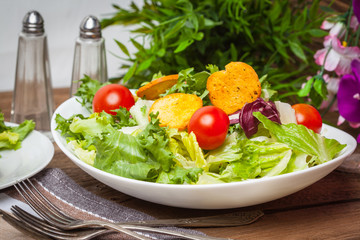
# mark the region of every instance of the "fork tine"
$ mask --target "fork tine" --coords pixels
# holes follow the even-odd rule
[[[27,179],[28,182],[41,198],[51,207],[54,211],[55,212],[67,219],[71,221],[75,220],[77,220],[65,213],[53,204],[38,190],[34,185],[30,179]]]
[[[64,217],[60,214],[57,213],[62,211],[59,209],[57,210],[51,207],[54,204],[49,204],[43,199],[46,199],[44,195],[36,196],[40,194],[35,194],[27,184],[23,181],[14,185],[17,190],[34,211],[46,221],[51,224],[60,229],[65,230],[69,230],[78,228],[82,228],[83,220]],[[132,236],[138,239],[150,239],[140,235],[130,230],[121,227],[116,225],[117,226],[110,228],[109,226],[108,229],[109,229],[124,233],[128,235]],[[105,227],[102,225],[97,224],[92,228],[102,229]],[[37,188],[30,182],[34,189]]]
[[[62,224],[67,224],[73,220],[63,216],[65,214],[59,214],[60,210],[52,208],[53,204],[52,203],[50,207],[44,199],[47,199],[41,194],[40,198],[38,197],[24,181],[22,181],[14,185],[14,186],[19,193],[33,210],[39,215],[46,220],[50,222],[54,221],[58,222]],[[31,185],[36,189],[34,185],[32,183]]]
[[[46,229],[57,230],[59,229],[47,223],[43,220],[27,212],[21,208],[16,205],[11,207],[11,209],[15,216],[25,222],[32,222],[35,224],[42,225],[40,226],[45,228]]]
[[[75,234],[74,234],[62,231],[56,228],[50,227],[37,221],[33,221],[25,216],[18,213],[16,210],[12,209],[13,212],[16,217],[28,226],[33,228],[38,231],[48,234],[52,237],[54,237],[56,233],[57,236],[70,237],[74,237],[77,235]]]
[[[14,222],[17,224],[17,227],[10,223],[12,225],[21,231],[29,231],[24,234],[32,233],[36,239],[40,239],[39,237],[43,237],[41,239],[47,239],[72,240],[80,240],[91,239],[98,236],[111,231],[105,229],[99,230],[88,230],[70,231],[66,231],[59,229],[55,228],[48,224],[44,221],[35,217],[20,208],[16,206],[16,207],[29,215],[29,216],[18,215],[16,211],[14,214],[20,219],[17,219],[9,214],[5,213],[6,217],[5,221]],[[37,222],[33,221],[33,219],[37,219]],[[28,217],[32,216],[32,218]]]
[[[0,209],[0,214],[2,218],[12,226],[18,230],[26,235],[33,237],[36,239],[42,240],[46,240],[51,239],[47,236],[44,236],[44,235],[30,228],[26,228],[22,222],[17,219],[6,212]]]

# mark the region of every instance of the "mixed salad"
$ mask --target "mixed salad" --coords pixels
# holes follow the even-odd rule
[[[88,164],[106,172],[133,179],[168,184],[202,184],[225,183],[279,175],[302,170],[332,160],[346,146],[333,139],[328,139],[320,135],[321,118],[314,114],[312,106],[304,104],[294,108],[286,103],[270,100],[274,93],[266,82],[265,77],[259,80],[261,84],[261,95],[252,102],[247,103],[238,110],[230,114],[213,105],[207,87],[207,81],[211,75],[219,71],[215,66],[209,66],[207,71],[193,74],[193,69],[185,69],[178,74],[176,83],[158,95],[157,99],[149,100],[135,96],[124,86],[109,83],[101,84],[97,81],[85,76],[77,93],[79,102],[89,110],[89,117],[78,114],[67,119],[60,115],[56,115],[57,130],[66,138],[68,146],[78,158]],[[201,98],[203,105],[190,115],[186,128],[164,126],[163,120],[165,115],[169,116],[166,103],[172,101],[174,97],[162,102],[160,110],[152,111],[155,103],[172,94],[190,94]],[[177,121],[188,113],[179,106],[171,113],[176,113],[172,120]],[[160,72],[154,79],[163,77]]]

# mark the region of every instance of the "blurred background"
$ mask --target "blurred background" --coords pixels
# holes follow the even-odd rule
[[[48,40],[50,62],[52,81],[53,87],[70,87],[75,40],[79,34],[79,26],[84,17],[88,15],[94,15],[100,20],[115,12],[112,3],[116,3],[124,7],[129,6],[131,0],[123,0],[119,1],[111,0],[64,0],[60,1],[48,0],[0,0],[0,21],[2,24],[0,35],[0,92],[13,90],[15,78],[15,70],[18,40],[18,35],[21,30],[23,18],[28,11],[35,10],[41,14],[45,22],[45,30],[47,34]],[[130,52],[135,51],[133,45],[127,44],[129,40],[129,29],[122,26],[111,26],[102,31],[106,46],[107,52],[108,76],[111,77],[119,75],[122,61],[111,53],[120,54],[119,49],[113,39],[119,40],[125,44]],[[141,6],[142,1],[138,0],[132,0]]]

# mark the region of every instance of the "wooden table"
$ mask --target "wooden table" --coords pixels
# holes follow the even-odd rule
[[[235,227],[217,228],[197,229],[209,235],[219,237],[226,237],[236,239],[360,239],[360,174],[343,172],[337,169],[321,180],[303,190],[291,195],[268,203],[240,209],[216,210],[201,210],[183,209],[164,206],[140,200],[116,191],[94,179],[71,162],[55,144],[55,154],[48,168],[60,168],[80,185],[91,192],[102,197],[147,213],[158,218],[169,218],[202,216],[225,213],[242,210],[260,209],[265,211],[265,215],[258,221],[250,225]],[[12,96],[12,92],[0,92],[0,108],[5,115],[5,120],[9,121]],[[68,89],[54,89],[54,99],[57,106],[68,98]],[[337,114],[329,114],[325,117],[325,121],[335,124],[337,119]],[[355,130],[344,124],[341,128],[355,137],[359,130]],[[355,154],[360,154],[360,149],[358,145]]]

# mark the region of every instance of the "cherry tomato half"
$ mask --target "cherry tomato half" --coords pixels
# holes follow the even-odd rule
[[[104,111],[115,116],[116,112],[110,111],[120,108],[118,107],[123,107],[129,110],[135,103],[133,96],[129,89],[121,85],[117,84],[110,84],[102,87],[96,92],[93,101],[93,108],[94,112],[100,112]]]
[[[217,107],[213,106],[207,106],[199,109],[193,114],[188,125],[188,133],[194,132],[200,147],[206,150],[211,150],[216,148],[222,145],[225,140],[228,131],[229,125],[229,120],[228,116],[224,111]]]
[[[301,124],[312,130],[317,133],[320,133],[322,126],[322,120],[321,116],[317,110],[313,106],[306,104],[296,104],[291,107],[295,110],[295,114],[296,118],[298,124]]]

